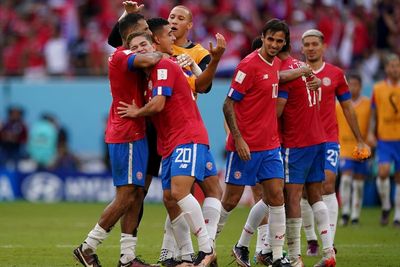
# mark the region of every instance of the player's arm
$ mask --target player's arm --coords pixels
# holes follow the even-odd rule
[[[131,1],[125,1],[123,2],[124,8],[124,12],[118,20],[118,21],[114,26],[109,36],[108,37],[108,44],[114,48],[118,47],[122,45],[122,39],[119,30],[119,21],[123,18],[128,14],[133,13],[137,13],[141,11],[143,9],[144,5],[138,5],[137,2]]]
[[[375,99],[374,95],[373,95],[371,103],[370,116],[368,134],[367,139],[369,144],[373,146],[376,146],[377,140],[376,136],[377,130],[376,126],[377,124],[377,115],[375,103]]]
[[[164,55],[160,52],[150,52],[152,53],[136,54],[132,54],[128,60],[128,68],[132,70],[136,68],[144,68],[151,67],[155,65],[160,61],[163,56]]]
[[[140,108],[136,105],[134,99],[131,104],[126,103],[122,101],[119,102],[120,106],[117,107],[118,113],[121,117],[129,117],[134,118],[147,116],[151,116],[162,111],[164,108],[166,100],[166,96],[161,95],[157,95],[149,102],[144,106]]]
[[[251,159],[250,154],[250,150],[247,144],[243,138],[238,127],[234,110],[234,100],[229,97],[226,97],[223,107],[223,110],[226,122],[228,126],[230,134],[231,134],[235,142],[236,151],[241,159],[246,161]]]
[[[276,108],[277,112],[277,116],[278,118],[281,117],[282,114],[285,106],[287,102],[287,99],[285,98],[278,97],[277,100]]]
[[[281,84],[286,83],[295,79],[302,76],[306,76],[307,77],[311,75],[312,73],[312,72],[311,68],[306,65],[304,65],[299,68],[287,70],[280,71],[279,74],[279,80]]]
[[[196,92],[201,93],[208,93],[211,89],[211,85],[217,69],[218,64],[225,50],[226,44],[225,38],[221,34],[217,33],[216,36],[217,44],[214,48],[212,42],[210,42],[210,48],[209,52],[210,52],[211,59],[208,65],[202,73],[196,78],[195,84]]]

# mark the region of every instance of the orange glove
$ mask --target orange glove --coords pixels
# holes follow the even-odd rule
[[[359,160],[363,160],[367,159],[371,156],[371,152],[370,151],[367,147],[364,147],[360,149],[356,145],[353,150],[353,151],[352,155],[354,159]]]

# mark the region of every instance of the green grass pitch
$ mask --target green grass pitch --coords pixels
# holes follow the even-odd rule
[[[2,202],[0,206],[0,267],[25,266],[76,266],[72,253],[73,248],[80,244],[94,225],[106,204],[61,203],[57,204],[35,204],[23,202],[6,203]],[[391,226],[383,227],[379,226],[380,211],[376,209],[363,209],[361,223],[358,227],[338,227],[336,238],[336,245],[338,250],[337,261],[339,267],[375,266],[384,266],[393,267],[400,266],[400,230]],[[158,204],[146,204],[145,209],[145,214],[140,228],[137,254],[147,261],[153,263],[157,261],[161,244],[165,214],[164,208]],[[217,248],[219,267],[227,266],[232,260],[230,253],[232,247],[238,239],[249,210],[248,208],[236,208],[229,218],[226,227],[217,241]],[[119,227],[115,227],[110,236],[98,249],[98,254],[104,267],[116,266],[119,256]],[[303,257],[306,266],[311,266],[320,258]],[[253,240],[250,248],[251,254],[254,250],[255,240]],[[305,254],[304,238],[302,238],[303,254]]]

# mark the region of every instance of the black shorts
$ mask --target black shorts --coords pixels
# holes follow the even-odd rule
[[[151,120],[145,120],[147,121],[146,126],[146,135],[148,143],[149,152],[149,156],[147,170],[147,174],[153,176],[158,177],[161,160],[161,156],[158,155],[157,150],[157,135],[156,130],[154,126],[150,121]]]

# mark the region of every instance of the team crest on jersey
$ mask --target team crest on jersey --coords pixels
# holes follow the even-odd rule
[[[140,180],[143,178],[143,173],[139,171],[136,173],[136,177],[139,181]]]
[[[246,73],[243,72],[239,70],[238,71],[235,77],[235,81],[239,83],[239,84],[243,84],[242,83],[246,76]]]
[[[242,175],[240,171],[236,171],[234,174],[234,178],[236,179],[240,179]]]
[[[157,80],[167,80],[168,73],[167,69],[158,69],[157,72]]]
[[[211,162],[207,162],[206,164],[206,168],[211,171],[213,167],[213,163]]]
[[[331,79],[328,77],[324,77],[322,80],[322,84],[325,86],[330,86],[331,84]]]

